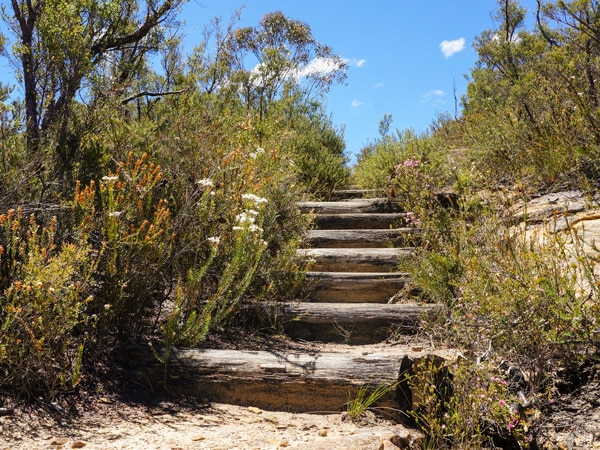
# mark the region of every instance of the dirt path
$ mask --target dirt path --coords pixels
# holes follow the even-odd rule
[[[198,407],[182,407],[168,402],[155,407],[133,406],[100,397],[77,416],[69,418],[64,414],[35,411],[27,411],[16,408],[14,414],[0,417],[0,450],[35,449],[142,449],[146,450],[205,449],[219,450],[241,449],[276,449],[283,448],[313,450],[326,449],[385,449],[408,448],[415,435],[414,431],[410,432],[402,426],[374,419],[358,424],[348,420],[345,414],[295,414],[220,404]]]

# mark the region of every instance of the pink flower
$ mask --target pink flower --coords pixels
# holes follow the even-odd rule
[[[407,167],[418,167],[421,163],[420,161],[413,158],[410,159],[405,161],[404,161],[403,165]]]

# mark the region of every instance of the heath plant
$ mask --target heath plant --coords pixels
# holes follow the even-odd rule
[[[424,433],[423,449],[477,449],[498,446],[502,448],[528,448],[528,442],[526,435],[532,420],[539,416],[539,410],[525,405],[516,392],[512,391],[504,374],[496,368],[487,363],[476,365],[462,359],[443,367],[429,359],[423,359],[414,369],[414,374],[409,377],[409,384],[414,393],[413,406],[409,414]]]
[[[513,227],[496,214],[500,207],[481,208],[478,216],[462,210],[448,223],[436,231],[435,222],[429,219],[423,229],[424,239],[436,243],[420,251],[410,270],[423,295],[446,306],[446,314],[428,323],[423,330],[462,350],[467,357],[459,367],[452,367],[454,395],[441,412],[427,404],[419,414],[421,424],[432,442],[431,448],[443,448],[439,436],[452,435],[451,443],[460,439],[473,440],[476,449],[493,435],[495,439],[512,439],[524,448],[528,445],[528,432],[538,424],[540,413],[547,401],[551,401],[562,373],[574,370],[586,359],[595,357],[598,344],[597,336],[599,284],[595,258],[585,248],[580,235],[564,219],[538,233],[525,232],[527,225]],[[506,370],[500,368],[513,367],[521,376],[520,385],[511,389],[509,399],[503,392],[500,398],[481,392],[481,380],[491,377],[480,375],[485,360],[488,372],[511,383]],[[479,414],[469,414],[470,409],[496,408],[499,401],[510,406],[510,414],[502,409],[503,415],[493,419],[475,420]],[[471,406],[459,403],[465,399],[472,399]],[[478,376],[477,384],[467,377]],[[470,417],[472,425],[463,421]],[[467,380],[461,385],[461,376]]]
[[[147,161],[147,154],[135,159],[131,153],[126,162],[118,163],[116,171],[104,176],[97,185],[93,181],[85,187],[77,186],[74,203],[78,224],[77,233],[88,234],[99,255],[99,261],[94,276],[97,301],[92,305],[98,315],[102,312],[101,326],[97,332],[133,339],[149,332],[158,307],[167,299],[173,284],[171,277],[173,244],[175,235],[171,229],[171,213],[166,200],[157,197],[156,193],[162,174],[160,167]]]
[[[403,131],[397,131],[395,135],[385,135],[373,144],[363,149],[354,170],[354,181],[360,187],[380,190],[397,199],[407,211],[422,204],[420,195],[432,193],[448,182],[447,152],[441,142],[427,134],[418,135],[410,129]]]
[[[68,243],[61,243],[56,240],[57,223],[54,217],[47,226],[38,224],[34,215],[25,218],[20,210],[11,210],[6,214],[0,215],[1,239],[0,254],[0,388],[7,389],[16,397],[52,399],[57,393],[75,388],[80,382],[83,356],[89,329],[93,329],[96,318],[90,311],[93,274],[97,267],[97,255],[87,243],[87,236],[81,236]]]

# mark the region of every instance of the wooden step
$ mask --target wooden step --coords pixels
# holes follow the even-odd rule
[[[409,279],[408,274],[396,272],[375,272],[371,273],[355,272],[307,272],[303,291],[307,296],[307,300],[313,302],[367,303],[385,303],[406,285]]]
[[[419,323],[424,316],[441,311],[441,306],[433,304],[411,303],[387,304],[357,303],[316,303],[297,301],[282,304],[279,314],[283,320],[305,323],[336,323],[340,324],[363,323],[394,323],[412,325]]]
[[[298,256],[310,260],[309,267],[312,272],[322,271],[343,272],[380,272],[394,270],[401,260],[406,260],[414,256],[414,249],[407,246],[407,248],[329,248],[304,249],[298,250]]]
[[[413,376],[420,360],[427,358],[439,364],[453,356],[451,351],[433,353],[399,346],[385,352],[370,352],[361,347],[340,352],[334,352],[286,350],[255,351],[195,349],[173,349],[167,370],[155,357],[147,346],[139,346],[119,350],[120,357],[129,377],[143,385],[151,385],[154,389],[162,387],[174,392],[198,397],[211,401],[274,410],[298,412],[344,411],[349,398],[355,397],[359,388],[398,384],[377,405],[401,412],[411,409],[413,399],[420,394],[408,381],[404,375],[409,373]]]
[[[424,316],[437,313],[442,310],[436,305],[414,304],[331,303],[288,302],[281,306],[279,316],[283,322],[284,329],[287,335],[295,339],[301,339],[307,341],[332,342],[342,342],[356,345],[371,344],[387,340],[396,333],[415,333]]]
[[[325,214],[365,213],[388,213],[403,212],[397,202],[392,201],[387,198],[366,198],[364,199],[357,199],[345,201],[317,202],[301,202],[297,203],[298,208],[304,213]]]
[[[330,196],[330,200],[334,200],[336,201],[353,199],[371,197],[375,197],[378,192],[380,193],[380,191],[373,189],[348,188],[350,189],[337,190],[333,192]]]
[[[381,228],[385,229],[394,228],[406,225],[406,213],[343,213],[339,214],[317,214],[314,219],[315,228],[322,230],[341,229],[376,229]]]
[[[403,247],[412,245],[417,240],[420,233],[420,229],[410,228],[397,228],[395,229],[376,229],[354,230],[309,230],[306,235],[305,240],[307,246],[315,248],[372,248]]]

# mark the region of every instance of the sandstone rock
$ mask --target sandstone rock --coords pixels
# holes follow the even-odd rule
[[[68,443],[68,439],[63,437],[58,437],[60,438],[54,438],[50,443],[50,445],[55,446],[62,446]]]
[[[247,410],[255,414],[262,414],[263,411],[259,408],[253,406],[249,406]]]
[[[380,444],[379,450],[397,450],[400,448],[397,446],[389,440],[385,439],[382,439],[381,446]]]

